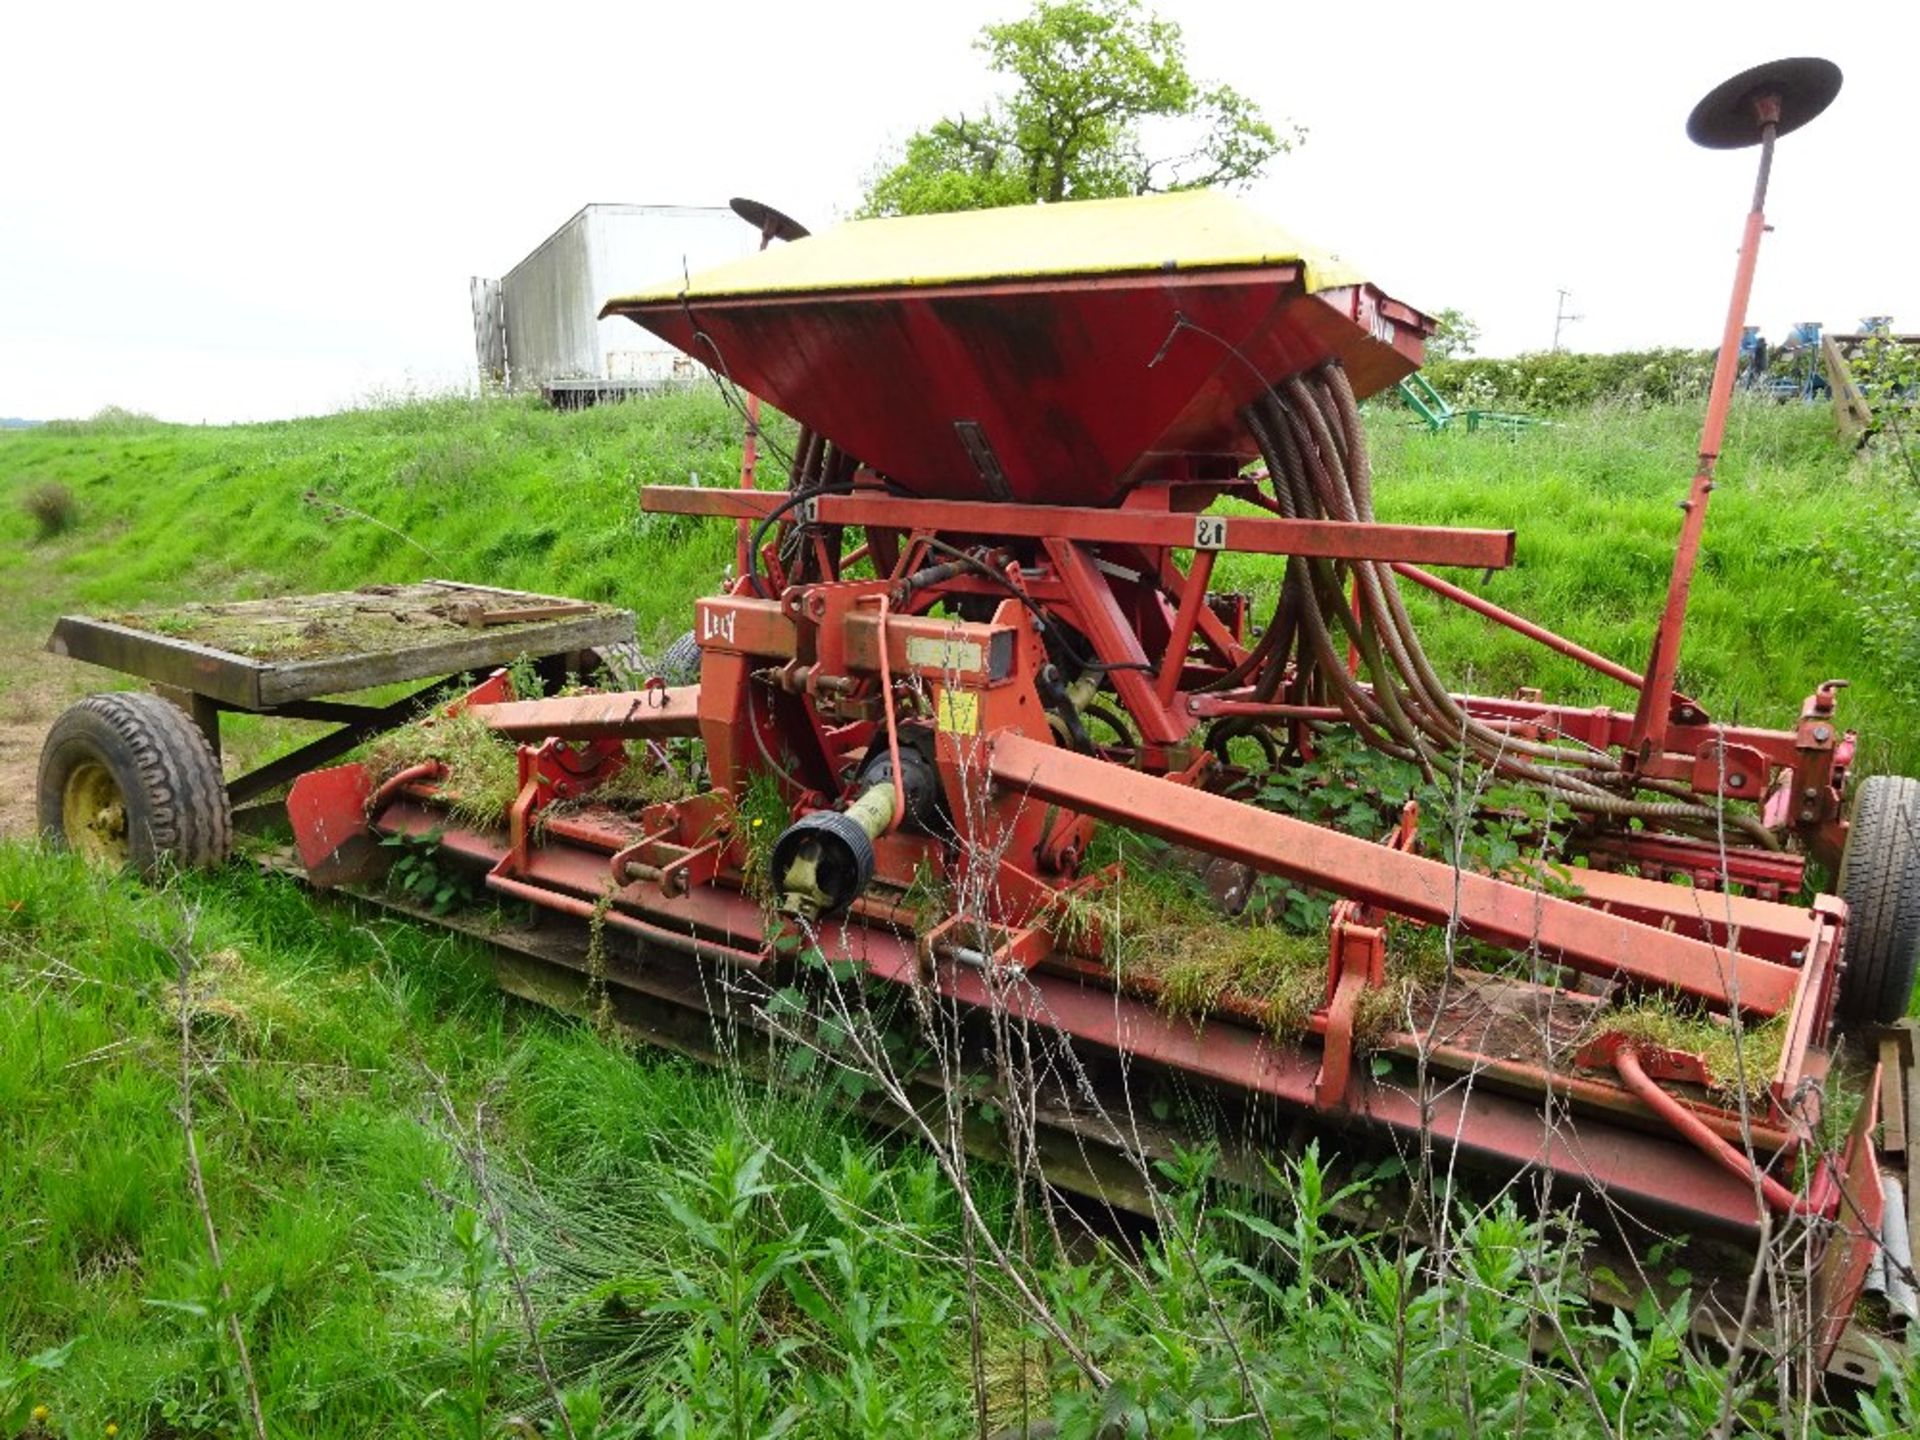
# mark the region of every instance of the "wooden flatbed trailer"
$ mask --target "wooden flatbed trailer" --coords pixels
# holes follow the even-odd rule
[[[60,719],[43,755],[38,795],[41,828],[59,831],[73,848],[145,865],[156,851],[183,847],[153,844],[152,828],[183,833],[189,858],[207,862],[223,855],[233,813],[408,720],[448,684],[526,659],[551,683],[592,669],[596,655],[634,641],[633,616],[615,606],[438,579],[402,585],[369,585],[356,590],[221,603],[199,603],[95,617],[68,615],[57,620],[47,650],[149,682],[153,695],[120,693],[90,697]],[[291,752],[228,780],[221,772],[221,716],[227,712],[322,723],[337,727]],[[428,682],[395,698],[352,698],[414,680]]]

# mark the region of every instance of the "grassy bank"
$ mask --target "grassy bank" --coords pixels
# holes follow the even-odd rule
[[[240,867],[149,891],[12,842],[0,849],[0,1433],[193,1437],[247,1433],[235,1321],[275,1436],[563,1434],[539,1367],[544,1358],[581,1435],[973,1435],[978,1394],[997,1422],[1058,1411],[1070,1435],[1092,1433],[1101,1415],[1158,1434],[1282,1434],[1701,1433],[1716,1420],[1729,1377],[1678,1343],[1675,1312],[1605,1313],[1573,1302],[1578,1238],[1499,1208],[1459,1216],[1430,1252],[1359,1240],[1331,1224],[1326,1178],[1310,1164],[1283,1171],[1277,1207],[1210,1210],[1198,1160],[1163,1172],[1171,1204],[1157,1242],[1057,1253],[1043,1227],[1022,1228],[1007,1176],[975,1172],[973,1194],[995,1239],[1031,1247],[1023,1277],[1082,1357],[1077,1362],[969,1240],[954,1187],[925,1151],[855,1128],[815,1101],[614,1044],[591,1028],[503,999],[464,943],[327,904]],[[738,424],[710,393],[564,415],[518,401],[443,401],[273,425],[200,430],[122,418],[0,436],[0,639],[21,663],[0,668],[0,705],[23,706],[39,672],[26,664],[53,614],[444,576],[614,601],[636,611],[643,641],[673,635],[731,555],[727,526],[638,514],[639,483],[733,483]],[[1868,768],[1920,771],[1920,717],[1903,695],[1888,596],[1859,581],[1897,561],[1903,501],[1886,473],[1842,453],[1813,409],[1738,406],[1695,600],[1684,684],[1720,716],[1785,725],[1815,683],[1842,674]],[[1473,586],[1629,663],[1645,656],[1698,422],[1689,409],[1582,414],[1517,438],[1416,432],[1392,409],[1372,417],[1382,519],[1516,527],[1519,564]],[[1415,596],[1416,611],[1441,670],[1464,686],[1623,701],[1622,691],[1519,640]],[[1892,1382],[1862,1406],[1813,1418],[1893,1432],[1920,1419]],[[1778,1428],[1769,1374],[1743,1375],[1739,1410],[1756,1429]],[[20,501],[49,486],[71,494],[65,527],[45,538]],[[190,1132],[226,1263],[214,1268],[187,1158]],[[1563,1327],[1567,1364],[1535,1368],[1527,1336],[1545,1322]],[[1235,556],[1219,578],[1271,596],[1276,566]],[[183,1008],[193,1123],[182,1124]]]
[[[270,425],[201,429],[128,421],[58,426],[0,436],[0,542],[33,548],[36,564],[0,579],[0,595],[38,622],[60,605],[98,608],[256,595],[442,576],[612,601],[635,610],[642,641],[661,641],[685,627],[691,598],[713,587],[730,559],[731,530],[724,523],[640,514],[635,497],[642,483],[734,483],[739,422],[711,392],[564,414],[528,402],[454,399]],[[1814,686],[1834,676],[1852,680],[1842,713],[1861,730],[1866,768],[1920,772],[1920,717],[1898,620],[1911,601],[1873,584],[1901,554],[1913,507],[1890,467],[1859,463],[1835,441],[1824,409],[1743,401],[1734,410],[1692,605],[1681,685],[1719,717],[1786,727]],[[1664,590],[1699,421],[1692,406],[1581,411],[1516,437],[1416,430],[1396,406],[1370,417],[1381,519],[1515,528],[1520,536],[1515,567],[1470,583],[1476,589],[1628,664],[1643,664]],[[1417,590],[1411,597],[1432,655],[1457,683],[1499,693],[1527,683],[1580,700],[1626,702],[1622,688]],[[76,499],[72,528],[40,543],[20,498],[44,485],[65,486]],[[1215,581],[1272,593],[1278,565],[1235,556]]]
[[[35,528],[19,502],[36,486],[62,485],[75,497],[71,527],[42,546],[60,578],[61,603],[102,608],[205,598],[238,598],[439,576],[617,601],[639,614],[643,633],[678,623],[689,597],[713,587],[732,551],[726,527],[640,514],[635,499],[642,483],[737,483],[739,423],[711,392],[697,391],[630,405],[559,414],[535,402],[444,399],[314,419],[234,427],[174,427],[127,418],[53,425],[0,438],[0,535],[11,544],[31,544]]]

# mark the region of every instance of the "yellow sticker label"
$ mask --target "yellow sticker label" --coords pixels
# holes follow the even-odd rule
[[[943,688],[937,692],[936,718],[937,728],[948,733],[966,735],[977,734],[979,729],[979,696],[976,692]]]
[[[906,641],[906,656],[910,665],[923,669],[972,673],[981,671],[983,663],[982,647],[976,642],[955,639],[914,636]]]

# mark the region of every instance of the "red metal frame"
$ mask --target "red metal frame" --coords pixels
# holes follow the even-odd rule
[[[1514,560],[1514,531],[1297,520],[1244,515],[1208,516],[1174,508],[1177,500],[1203,500],[1238,487],[1216,484],[1197,487],[1141,487],[1122,509],[897,497],[877,489],[819,496],[808,503],[807,523],[884,527],[946,535],[1048,540],[1067,537],[1082,545],[1123,545],[1169,549],[1197,549],[1349,560],[1365,559],[1460,566],[1483,570],[1507,568]],[[744,492],[695,487],[649,486],[640,492],[643,512],[761,520],[789,497],[779,492]]]
[[[1790,731],[1718,725],[1672,684],[1760,231],[1770,128],[1666,605],[1644,675],[1429,572],[1426,565],[1497,569],[1513,562],[1514,532],[1292,519],[1242,471],[1252,452],[1238,414],[1266,381],[1344,356],[1364,395],[1416,360],[1423,319],[1365,286],[1308,296],[1293,265],[1228,275],[1096,276],[1049,293],[1027,281],[842,296],[771,296],[640,308],[653,328],[720,348],[739,382],[815,422],[875,468],[842,467],[817,491],[648,487],[643,510],[734,520],[742,575],[695,607],[699,685],[515,702],[496,678],[467,702],[519,747],[520,791],[498,828],[449,824],[443,776],[421,767],[376,786],[357,766],[302,777],[290,798],[303,858],[323,883],[363,873],[373,834],[437,834],[499,894],[589,920],[703,962],[777,972],[785,954],[748,889],[756,848],[740,823],[742,797],[771,775],[794,813],[848,806],[872,757],[891,759],[892,819],[874,838],[874,885],[851,903],[852,957],[879,980],[934,987],[966,1006],[996,1004],[1087,1042],[1313,1113],[1326,1123],[1433,1136],[1500,1168],[1551,1164],[1665,1213],[1750,1232],[1761,1209],[1826,1216],[1865,1201],[1872,1147],[1795,1193],[1783,1180],[1815,1128],[1808,1083],[1823,1079],[1848,917],[1834,898],[1796,906],[1809,856],[1833,862],[1846,839],[1841,803],[1855,739],[1835,724],[1836,682],[1817,690]],[[1577,835],[1584,867],[1556,885],[1472,872],[1417,853],[1414,808],[1380,844],[1239,802],[1218,791],[1246,774],[1213,753],[1221,722],[1270,725],[1273,746],[1310,754],[1317,728],[1363,720],[1338,706],[1392,699],[1365,687],[1333,693],[1311,666],[1258,668],[1273,637],[1248,634],[1246,602],[1208,591],[1224,551],[1311,561],[1322,594],[1370,561],[1638,692],[1635,712],[1554,704],[1537,695],[1452,697],[1473,720],[1505,735],[1628,755],[1636,785],[1755,805],[1767,832],[1733,845],[1592,816]],[[1082,864],[1100,820],[1333,895],[1324,992],[1297,1041],[1273,1041],[1259,1001],[1229,995],[1206,1032],[1154,1009],[1154,982],[1117,972],[1091,904],[1114,876]],[[1527,980],[1451,967],[1448,981],[1574,1010],[1584,1028],[1577,1053],[1505,1054],[1463,1025],[1381,1036],[1377,1052],[1473,1082],[1417,1095],[1354,1064],[1362,1002],[1395,979],[1394,916],[1529,956]],[[1780,1021],[1779,1064],[1746,1114],[1712,1092],[1703,1063],[1605,1030],[1611,996],[1646,991],[1677,997],[1730,1025]],[[702,742],[710,788],[629,814],[593,804],[596,785],[680,737]],[[984,899],[917,926],[904,897],[922,876],[958,882],[988,856]],[[906,825],[908,748],[939,777],[941,834]],[[873,404],[870,375],[897,352],[936,358],[926,387]],[[1045,307],[1047,337],[996,368],[1011,303]],[[1075,685],[1121,712],[1127,734],[1094,740]],[[1139,375],[1082,363],[1099,343],[1142,350]],[[1857,1293],[1854,1244],[1826,1282],[1832,1294]],[[861,340],[815,354],[822,319]],[[1543,1123],[1548,1096],[1572,1108],[1573,1122]],[[1062,417],[1059,427],[1012,423],[1033,412]],[[778,523],[757,555],[743,537]],[[750,420],[742,485],[758,458]]]
[[[1781,105],[1778,95],[1759,94],[1752,101],[1760,133],[1761,153],[1751,207],[1746,219],[1723,335],[1716,359],[1696,469],[1681,509],[1685,512],[1666,599],[1653,644],[1627,750],[1628,756],[1646,763],[1663,750],[1675,698],[1673,689],[1693,574],[1696,566],[1740,357],[1740,348],[1761,238],[1766,228],[1764,207]]]
[[[1148,1000],[1115,995],[1105,972],[1067,967],[1031,969],[1019,986],[988,980],[977,964],[950,959],[913,940],[911,916],[872,917],[849,956],[877,979],[910,986],[928,984],[962,1005],[1009,1014],[1106,1051],[1320,1116],[1323,1122],[1418,1140],[1422,1135],[1502,1174],[1548,1165],[1571,1180],[1600,1187],[1612,1201],[1722,1232],[1751,1233],[1758,1223],[1752,1180],[1700,1161],[1692,1144],[1670,1135],[1623,1126],[1598,1104],[1581,1103],[1600,1120],[1565,1116],[1547,1126],[1535,1099],[1511,1093],[1500,1069],[1471,1054],[1453,1058],[1482,1076],[1479,1085],[1440,1084],[1422,1096],[1398,1076],[1376,1078],[1364,1067],[1351,1068],[1337,1095],[1327,1087],[1328,1062],[1308,1048],[1274,1041],[1258,1029],[1227,1024],[1200,1027],[1168,1018]],[[763,971],[776,963],[758,906],[737,892],[706,885],[669,898],[644,881],[628,884],[606,907],[606,855],[621,836],[590,821],[556,817],[546,824],[552,842],[533,849],[526,875],[507,876],[498,869],[508,850],[500,833],[449,823],[427,787],[416,786],[377,817],[379,832],[438,836],[446,852],[490,871],[488,885],[502,894],[587,920],[598,910],[612,929],[701,961]],[[1552,1088],[1579,1103],[1607,1097],[1607,1088],[1590,1079],[1558,1074]],[[1448,1069],[1446,1049],[1429,1045],[1423,1051],[1437,1068]],[[1387,1050],[1419,1038],[1388,1036]],[[1770,1143],[1765,1127],[1753,1127],[1761,1143]],[[1715,1134],[1738,1134],[1723,1120]]]
[[[1671,1127],[1701,1159],[1684,1181],[1693,1192],[1736,1177],[1727,1146],[1744,1133],[1769,1153],[1794,1150],[1808,1130],[1792,1099],[1822,1068],[1845,914],[1661,883],[1657,875],[1734,876],[1766,897],[1797,890],[1803,857],[1712,846],[1680,836],[1618,831],[1592,837],[1593,859],[1648,872],[1579,871],[1566,895],[1454,869],[1412,852],[1409,824],[1384,846],[1246,806],[1201,788],[1217,765],[1198,742],[1200,728],[1222,718],[1337,720],[1339,711],[1204,687],[1247,656],[1252,642],[1222,620],[1207,590],[1220,549],[1387,560],[1449,598],[1477,598],[1416,568],[1413,559],[1503,565],[1512,555],[1511,533],[1329,525],[1235,515],[1217,527],[1188,508],[1232,489],[1214,483],[1154,487],[1114,510],[901,499],[870,490],[819,497],[788,523],[866,526],[875,579],[852,579],[820,548],[812,581],[790,585],[769,545],[763,574],[778,598],[759,598],[747,578],[695,608],[704,662],[699,686],[517,703],[494,692],[479,710],[501,733],[523,740],[523,788],[500,841],[476,834],[447,842],[486,864],[495,891],[580,916],[602,909],[616,929],[732,964],[775,964],[757,911],[746,917],[722,898],[743,884],[748,855],[733,825],[732,798],[771,767],[797,811],[839,803],[870,746],[898,751],[902,724],[930,725],[953,838],[891,833],[876,846],[879,891],[856,905],[855,917],[886,930],[904,922],[896,896],[929,866],[938,875],[970,848],[1000,856],[993,915],[949,919],[918,938],[917,966],[937,973],[953,959],[1089,978],[1100,966],[1061,951],[1051,931],[1066,896],[1102,882],[1075,874],[1097,818],[1345,896],[1330,927],[1327,996],[1308,1024],[1319,1051],[1302,1102],[1334,1117],[1381,1103],[1352,1065],[1354,1017],[1361,997],[1393,974],[1383,914],[1446,926],[1606,981],[1663,990],[1754,1021],[1784,1015],[1789,1035],[1766,1116],[1731,1115],[1703,1092],[1679,1099],[1627,1059],[1568,1070],[1405,1034],[1385,1037],[1380,1047],[1533,1092],[1562,1094],[1589,1114]],[[1793,791],[1790,825],[1832,839],[1851,741],[1832,725],[1833,689],[1824,688],[1792,732],[1716,726],[1688,705],[1641,771],[1740,799]],[[620,740],[702,739],[714,791],[637,817],[551,815],[534,844],[535,819],[576,780],[589,785]],[[1040,604],[1084,642],[1139,736],[1128,767],[1057,744],[1040,690],[1052,660],[1027,604]],[[1573,709],[1527,698],[1461,697],[1475,717],[1526,734],[1617,748],[1632,736],[1633,718],[1605,707]],[[763,519],[779,497],[753,492],[649,491],[649,509]],[[420,774],[371,805],[380,826],[419,831],[434,799],[433,777]],[[1490,604],[1471,607],[1619,680],[1624,669]],[[931,535],[982,558],[917,576],[940,557],[920,542]],[[991,607],[990,620],[961,620],[926,612],[951,604]],[[1740,1154],[1748,1194],[1783,1205]],[[310,777],[317,792],[367,798],[354,783]],[[1269,1059],[1220,1077],[1258,1089]],[[1142,1033],[1127,1044],[1185,1054]],[[1713,1202],[1721,1220],[1742,1211],[1731,1199]],[[1792,1203],[1831,1208],[1827,1191]]]
[[[495,890],[580,915],[612,888],[616,927],[657,940],[664,931],[732,963],[771,963],[756,932],[694,921],[688,903],[741,883],[747,855],[731,829],[731,797],[772,766],[796,810],[836,804],[870,745],[898,750],[903,684],[920,694],[915,722],[935,728],[935,757],[958,841],[1000,854],[999,909],[985,928],[958,916],[920,937],[921,964],[936,967],[950,954],[1018,968],[1081,963],[1058,952],[1049,929],[1063,896],[1096,880],[1073,880],[1094,820],[1104,819],[1347,897],[1330,927],[1327,999],[1309,1024],[1321,1047],[1310,1102],[1324,1113],[1342,1111],[1354,1086],[1352,1024],[1360,996],[1392,973],[1381,912],[1446,926],[1612,982],[1654,987],[1755,1019],[1784,1014],[1792,1037],[1772,1085],[1779,1111],[1745,1127],[1773,1150],[1796,1146],[1806,1120],[1784,1108],[1804,1077],[1821,1067],[1844,916],[1597,869],[1579,873],[1568,896],[1454,869],[1411,852],[1408,826],[1386,847],[1243,805],[1199,788],[1214,764],[1197,742],[1199,727],[1221,718],[1337,720],[1339,711],[1200,687],[1248,656],[1250,642],[1221,620],[1206,590],[1220,549],[1389,560],[1412,579],[1618,679],[1631,672],[1419,570],[1412,559],[1506,564],[1511,533],[1332,525],[1236,515],[1217,525],[1190,509],[1233,488],[1212,483],[1150,487],[1114,510],[901,499],[871,490],[818,497],[788,523],[865,525],[876,579],[850,579],[819,550],[815,580],[790,586],[771,545],[764,561],[779,598],[758,598],[747,579],[695,609],[704,662],[699,686],[520,703],[494,696],[480,711],[505,735],[544,743],[523,749],[524,786],[501,850],[472,841]],[[1815,792],[1816,833],[1832,834],[1850,741],[1834,731],[1830,687],[1811,699],[1796,732],[1714,726],[1689,705],[1641,773],[1686,780],[1702,793]],[[600,761],[552,748],[696,735],[704,742],[715,792],[679,806],[651,807],[637,825],[553,816],[543,846],[529,843],[535,816],[561,793],[556,762],[591,777]],[[1742,1123],[1702,1098],[1677,1100],[1629,1065],[1601,1064],[1580,1075],[1394,1035],[1382,1044],[1536,1091],[1565,1093],[1591,1112],[1670,1123],[1719,1166]],[[1056,744],[1039,690],[1050,659],[1026,603],[1041,604],[1082,638],[1141,737],[1128,769]],[[1593,838],[1594,860],[1709,881],[1726,872],[1768,897],[1798,889],[1802,857],[1732,851],[1680,837],[1620,831]],[[1473,715],[1521,733],[1617,748],[1632,735],[1632,718],[1604,707],[1571,709],[1528,698],[1460,697]],[[757,492],[649,491],[648,509],[763,519],[780,498]],[[950,864],[947,844],[902,832],[877,845],[879,882],[897,894],[924,868]],[[919,541],[936,534],[949,545],[1024,544],[911,586],[905,578],[938,558]],[[992,619],[970,622],[926,614],[942,604],[992,602]],[[899,908],[878,894],[855,909],[872,924],[899,924]],[[578,866],[575,849],[609,857]]]
[[[777,755],[798,809],[834,802],[852,758],[886,739],[896,681],[920,686],[938,729],[937,761],[959,837],[1000,846],[1002,913],[985,938],[957,919],[921,938],[924,965],[959,952],[1030,970],[1054,953],[1048,921],[1071,881],[1093,819],[1102,818],[1352,897],[1331,928],[1327,1001],[1310,1023],[1322,1046],[1311,1099],[1321,1111],[1340,1111],[1353,1084],[1351,1023],[1360,994],[1385,982],[1392,968],[1376,909],[1527,949],[1596,976],[1659,987],[1756,1018],[1786,1013],[1793,1038],[1773,1088],[1783,1102],[1806,1072],[1828,1019],[1841,918],[1743,896],[1714,896],[1602,870],[1583,875],[1578,897],[1551,896],[1410,854],[1410,827],[1386,848],[1242,805],[1196,788],[1210,761],[1190,740],[1195,725],[1220,714],[1261,713],[1261,705],[1184,692],[1188,666],[1173,663],[1202,631],[1205,559],[1172,600],[1142,608],[1142,583],[1103,557],[1170,559],[1054,537],[1039,550],[1044,563],[1008,572],[1076,626],[1103,661],[1139,667],[1112,671],[1113,685],[1147,740],[1139,758],[1168,772],[1164,779],[1060,748],[1035,687],[1048,656],[1019,599],[1005,598],[984,624],[891,611],[898,581],[831,581],[794,588],[775,601],[740,593],[701,601],[696,619],[706,653],[701,686],[534,702],[493,700],[479,711],[507,735],[557,737],[523,750],[524,786],[503,844],[470,841],[498,891],[581,915],[613,885],[615,927],[658,941],[663,932],[731,964],[772,959],[756,930],[696,921],[716,883],[738,886],[747,857],[731,827],[731,800]],[[553,748],[697,734],[705,741],[716,792],[676,806],[651,807],[638,823],[553,815],[533,846],[533,819],[576,778],[614,761]],[[1430,1058],[1538,1091],[1563,1092],[1597,1113],[1666,1115],[1609,1066],[1582,1077],[1429,1044]],[[1532,701],[1481,701],[1479,713],[1606,743],[1628,722],[1612,711],[1564,711]],[[879,847],[881,881],[902,891],[922,866],[947,864],[946,847],[927,837],[897,835]],[[1695,1099],[1683,1130],[1729,1139],[1740,1122]],[[996,593],[975,576],[959,574],[909,599],[923,608],[951,596]],[[1804,1126],[1785,1112],[1757,1129],[1771,1148],[1792,1147]],[[1207,642],[1223,662],[1246,654],[1244,642],[1222,626]],[[899,924],[899,909],[878,896],[858,909],[872,923]],[[1794,734],[1764,734],[1769,757],[1799,756]],[[1153,622],[1166,627],[1157,664],[1139,642]],[[431,801],[432,777],[422,774],[397,786]],[[1384,1049],[1422,1050],[1418,1037],[1391,1036]],[[912,543],[897,551],[897,574],[921,551]],[[404,805],[374,804],[390,826]],[[1724,746],[1721,731],[1689,726]]]

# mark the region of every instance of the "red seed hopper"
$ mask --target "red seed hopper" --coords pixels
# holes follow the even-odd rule
[[[819,432],[908,495],[1078,505],[1110,505],[1140,480],[1230,476],[1256,454],[1239,412],[1272,381],[1337,360],[1360,397],[1397,382],[1417,366],[1430,322],[1228,196],[1202,191],[1126,200],[861,222],[774,248],[645,295],[611,301],[603,313],[627,316]]]

